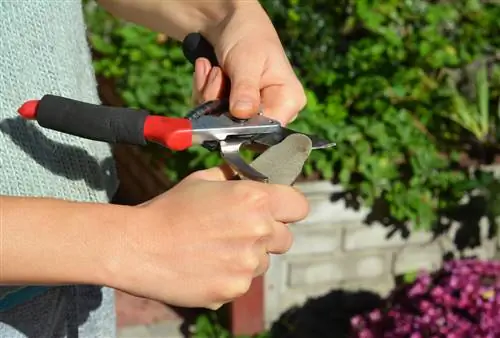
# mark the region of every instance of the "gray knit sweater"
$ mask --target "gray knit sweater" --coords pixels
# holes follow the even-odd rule
[[[80,138],[40,128],[36,123],[27,122],[17,117],[17,108],[26,100],[41,98],[45,94],[60,95],[92,103],[99,103],[86,35],[81,0],[0,0],[0,194],[16,196],[40,196],[81,201],[108,202],[116,188],[115,170],[109,145]],[[8,292],[12,297],[12,288],[0,288],[0,311],[2,307],[2,299]],[[43,224],[33,224],[33,231],[43,231]]]

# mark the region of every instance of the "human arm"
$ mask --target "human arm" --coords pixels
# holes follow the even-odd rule
[[[91,203],[80,203],[55,199],[42,198],[12,197],[0,196],[0,285],[23,284],[41,285],[64,284],[104,284],[110,280],[109,269],[118,244],[115,238],[119,231],[119,227],[129,221],[133,208],[125,206]]]
[[[74,202],[38,198],[0,197],[0,214],[0,285],[30,285],[90,284],[103,285],[177,306],[216,308],[246,293],[253,277],[266,272],[269,262],[269,253],[279,254],[287,251],[292,244],[292,236],[285,223],[298,221],[307,215],[307,203],[304,197],[291,187],[244,181],[226,181],[226,176],[220,167],[193,173],[167,192],[139,206],[123,206]]]
[[[142,1],[132,0],[98,0],[99,4],[108,11],[115,16],[123,19],[146,27],[154,31],[168,34],[168,36],[180,41],[188,34],[194,32],[199,32],[211,40],[216,40],[214,34],[217,27],[225,19],[237,9],[242,8],[245,10],[257,9],[261,7],[257,0],[221,0],[199,1],[173,0],[168,1],[158,0],[146,0]]]
[[[213,45],[219,62],[223,71],[231,80],[230,103],[231,114],[240,118],[249,118],[261,108],[264,114],[286,124],[293,120],[306,103],[305,93],[285,54],[277,33],[268,15],[257,0],[223,0],[201,1],[173,0],[169,1],[155,0],[142,1],[128,0],[100,0],[100,4],[111,13],[126,20],[140,24],[155,31],[164,33],[178,40],[182,40],[188,33],[199,32]],[[199,59],[199,68],[204,68],[208,72],[212,68],[206,59]]]

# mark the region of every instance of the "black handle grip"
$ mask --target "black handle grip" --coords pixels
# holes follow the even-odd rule
[[[144,137],[144,125],[146,118],[149,114],[147,111],[117,107],[113,107],[91,104],[53,95],[46,95],[39,101],[36,113],[36,119],[41,126],[46,128],[89,139],[110,143],[122,143],[138,145],[146,145],[146,141]]]
[[[203,57],[208,59],[213,66],[220,66],[218,61],[213,47],[208,40],[207,40],[199,33],[190,33],[184,38],[182,46],[184,55],[188,59],[190,63],[194,65],[196,59]]]

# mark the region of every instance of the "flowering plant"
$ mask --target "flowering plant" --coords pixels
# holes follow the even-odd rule
[[[414,282],[404,285],[400,288],[395,289],[389,297],[385,307],[376,309],[366,314],[356,316],[351,319],[353,337],[364,338],[431,338],[438,337],[457,338],[461,337],[482,338],[489,338],[500,337],[500,321],[498,320],[500,313],[500,262],[483,261],[475,259],[466,259],[449,261],[444,264],[443,268],[434,273],[420,272]]]

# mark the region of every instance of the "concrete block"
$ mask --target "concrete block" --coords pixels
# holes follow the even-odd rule
[[[355,256],[347,256],[344,262],[344,267],[345,275],[349,278],[373,278],[381,276],[385,273],[388,273],[390,262],[386,255],[381,253],[382,254],[371,254]]]
[[[341,247],[341,236],[340,231],[297,231],[295,227],[294,229],[292,229],[294,236],[294,242],[287,255],[319,254],[332,253]]]
[[[330,260],[312,262],[291,262],[288,266],[288,285],[293,287],[317,284],[338,282],[344,278],[342,263],[336,261],[332,259]]]
[[[269,322],[278,319],[281,314],[286,311],[293,307],[300,306],[304,304],[308,297],[303,290],[299,289],[300,290],[296,290],[288,291],[280,296],[279,309],[275,314],[274,318],[269,318],[265,321]]]
[[[499,178],[500,178],[500,165],[496,164],[493,164],[489,165],[483,165],[481,166],[481,170],[493,173],[494,177]]]
[[[442,236],[438,238],[438,241],[441,247],[443,254],[452,252],[454,255],[458,254],[458,251],[453,241],[450,237],[446,236]]]
[[[451,239],[443,235],[439,240],[443,252],[450,252],[456,256],[454,257],[458,257],[461,255],[470,256],[474,256],[480,259],[491,259],[496,257],[498,251],[497,240],[498,239],[484,240],[480,246],[473,248],[467,248],[462,251],[464,252],[459,252]]]
[[[320,194],[321,195],[329,196],[334,193],[338,193],[343,191],[343,188],[339,185],[332,184],[330,181],[313,181],[309,182],[301,182],[294,184],[294,187],[301,191],[301,192],[307,196],[311,196]]]
[[[288,224],[292,232],[301,231],[313,231],[317,232],[320,231],[333,232],[338,233],[342,241],[343,237],[343,230],[347,228],[361,228],[366,226],[360,220],[349,222],[328,222],[306,223],[296,223]]]
[[[309,215],[302,221],[296,223],[302,225],[314,223],[328,223],[351,222],[357,221],[361,223],[367,214],[367,210],[358,211],[345,207],[344,202],[341,201],[337,202],[332,202],[330,199],[330,195],[317,195],[313,196],[307,196],[310,207]]]
[[[387,275],[379,278],[353,279],[345,281],[341,284],[342,288],[347,291],[370,291],[376,293],[382,297],[386,297],[393,289],[395,285],[394,279],[391,276]]]
[[[495,240],[483,240],[482,245],[475,248],[468,248],[463,251],[464,256],[475,256],[480,259],[484,260],[489,259],[491,259],[495,257],[497,249]]]
[[[381,253],[370,252],[362,254],[335,256],[321,256],[301,257],[301,261],[290,261],[288,265],[288,286],[293,287],[308,285],[314,285],[328,283],[333,284],[351,278],[373,278],[381,276],[385,273],[389,273],[389,266],[391,262],[386,253]]]
[[[432,271],[436,270],[441,266],[443,253],[440,245],[437,241],[426,245],[408,246],[402,249],[395,254],[394,268],[393,275],[400,275],[408,272],[412,272],[420,270]]]
[[[265,321],[270,323],[278,317],[282,310],[280,302],[287,287],[287,270],[286,257],[283,255],[270,255],[270,266],[264,277],[264,307]]]
[[[148,326],[149,336],[147,337],[156,338],[182,338],[185,336],[181,333],[180,328],[182,324],[182,320],[177,322],[162,322],[153,324]]]
[[[132,327],[124,327],[119,329],[117,333],[118,338],[139,338],[137,337],[146,338],[151,338],[150,333],[146,326],[134,326]]]
[[[372,224],[361,228],[345,229],[344,250],[371,249],[377,249],[392,248],[402,246],[408,243],[418,244],[427,242],[432,239],[432,234],[430,232],[416,231],[411,232],[410,236],[405,240],[398,231],[389,238],[388,236],[390,229],[378,224]]]

